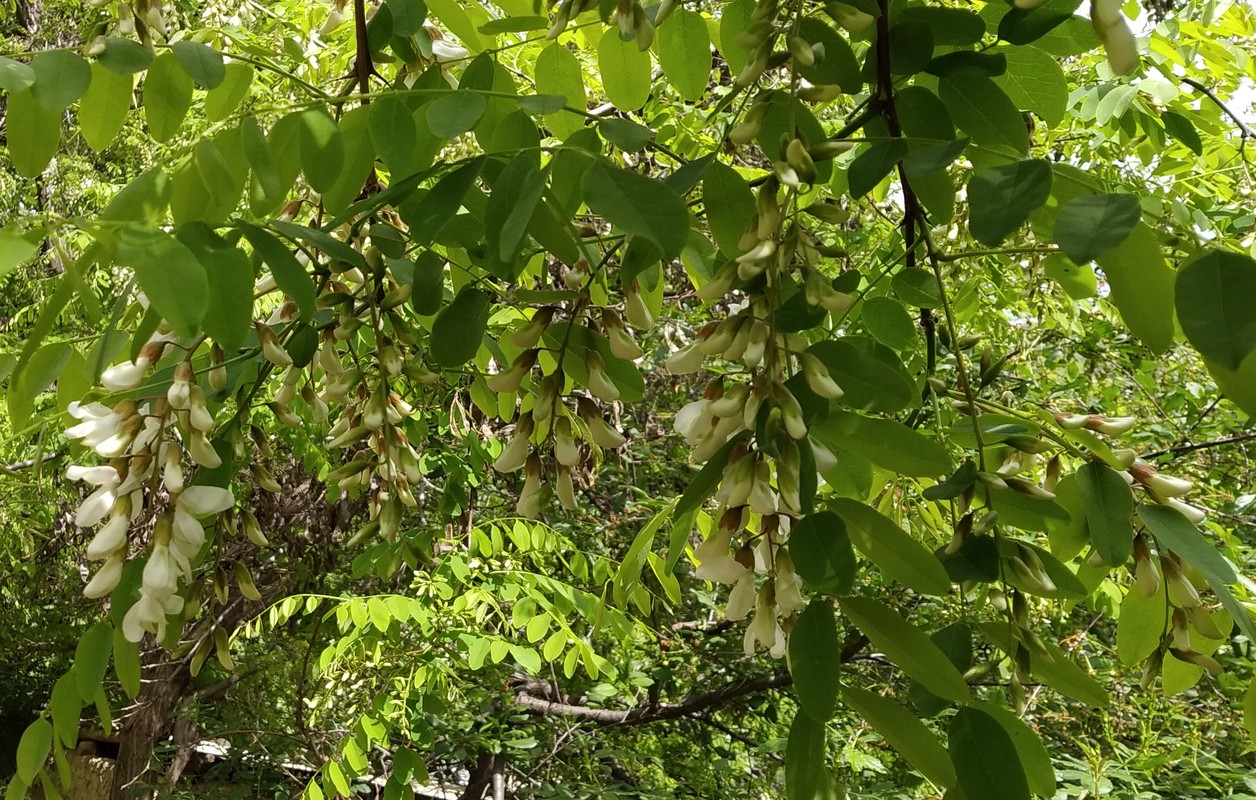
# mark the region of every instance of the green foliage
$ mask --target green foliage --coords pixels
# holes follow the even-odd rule
[[[47,710],[21,719],[12,793],[49,782],[86,718],[107,731],[124,696],[147,702],[167,659],[190,687],[177,703],[210,731],[255,730],[257,747],[313,767],[305,797],[352,796],[374,775],[391,798],[421,783],[509,768],[511,791],[530,796],[1028,797],[1073,794],[1196,796],[1238,791],[1251,748],[1223,731],[1239,706],[1251,726],[1250,508],[1241,451],[1256,404],[1256,331],[1244,125],[1225,100],[1252,77],[1250,9],[1185,4],[1125,48],[1123,11],[1097,4],[1093,25],[1071,0],[971,8],[941,3],[687,3],[389,0],[359,22],[351,5],[279,3],[226,18],[216,6],[75,9],[84,48],[22,41],[0,63],[6,108],[3,192],[13,221],[0,235],[4,455],[15,483],[0,518],[14,533],[0,551],[17,584],[40,586],[0,634],[22,665],[11,683]],[[198,697],[239,669],[238,694],[221,704]],[[1212,748],[1220,764],[1190,770],[1175,757]],[[1141,666],[1141,690],[1121,685]]]

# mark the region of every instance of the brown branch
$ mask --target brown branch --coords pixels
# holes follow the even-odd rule
[[[625,710],[596,708],[530,695],[527,690],[543,688],[536,682],[530,682],[516,691],[515,704],[538,716],[565,716],[596,723],[600,726],[636,725],[668,720],[674,720],[694,715],[743,696],[766,690],[784,688],[792,685],[792,676],[786,671],[731,682],[709,693],[692,696],[678,703],[670,703],[647,705]],[[840,663],[848,663],[868,645],[868,639],[860,634],[845,645],[840,656]]]
[[[1190,78],[1181,78],[1182,82],[1203,93],[1222,110],[1225,115],[1232,119],[1239,129],[1243,139],[1256,138],[1256,133],[1224,102],[1209,88],[1195,80]]]
[[[1166,456],[1176,457],[1201,450],[1239,443],[1256,439],[1256,431],[1197,443],[1179,445],[1141,455],[1144,460]]]

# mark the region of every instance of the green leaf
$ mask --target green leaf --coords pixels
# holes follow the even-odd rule
[[[852,162],[848,170],[848,185],[852,199],[859,199],[873,189],[890,174],[895,167],[907,154],[910,148],[908,142],[903,139],[892,139],[873,144]]]
[[[484,217],[490,260],[502,266],[494,272],[505,278],[514,279],[520,270],[516,263],[527,229],[546,186],[546,175],[538,169],[531,154],[521,153],[510,161],[494,183]]]
[[[121,630],[115,630],[113,641],[113,656],[115,672],[121,685],[128,697],[133,698],[137,697],[141,688],[141,668],[138,644],[130,642],[126,639]]]
[[[418,134],[413,112],[402,100],[395,96],[387,95],[378,99],[369,106],[368,127],[373,147],[392,175],[399,177],[405,174],[406,169],[415,156]]]
[[[537,93],[564,96],[567,106],[574,109],[584,110],[587,104],[582,67],[578,58],[567,47],[554,42],[539,53],[533,65]],[[561,110],[545,116],[545,123],[557,138],[564,139],[584,126],[584,119],[579,114]]]
[[[591,209],[626,233],[643,238],[657,245],[661,249],[663,258],[669,260],[680,254],[687,241],[689,233],[689,215],[681,196],[661,182],[630,172],[612,167],[599,162],[592,165],[585,174],[582,185],[586,201]]]
[[[344,141],[336,121],[324,109],[316,108],[301,113],[298,134],[302,170],[310,184],[317,191],[326,191],[336,184],[344,164]]]
[[[992,52],[1006,57],[1006,72],[995,78],[995,82],[1018,108],[1033,112],[1050,126],[1059,125],[1064,119],[1068,104],[1069,89],[1065,74],[1058,61],[1050,55],[1034,47],[999,47]]]
[[[854,94],[860,91],[863,81],[859,64],[847,39],[818,17],[804,17],[797,22],[798,35],[810,44],[823,46],[824,58],[818,58],[813,65],[799,68],[799,73],[812,83],[819,85],[838,85],[844,93]],[[741,70],[739,66],[732,69],[735,76]]]
[[[1074,198],[1063,205],[1056,219],[1053,238],[1068,257],[1077,263],[1085,263],[1114,248],[1123,241],[1140,221],[1141,209],[1137,198],[1127,194],[1107,194]]]
[[[163,143],[171,139],[178,131],[191,106],[193,89],[193,80],[181,66],[175,53],[167,52],[157,57],[147,71],[143,86],[143,101],[144,111],[150,134],[157,141]]]
[[[1256,261],[1243,254],[1219,251],[1211,251],[1191,260],[1177,271],[1175,303],[1179,322],[1188,340],[1205,358],[1232,370],[1237,370],[1256,347],[1256,309],[1252,301],[1256,294]]]
[[[31,67],[21,62],[8,58],[0,57],[0,87],[11,94],[20,92],[31,87],[36,79],[36,74]]]
[[[244,344],[253,319],[253,289],[255,281],[254,270],[246,254],[217,235],[209,226],[199,223],[182,226],[176,235],[191,251],[204,268],[209,279],[210,299],[203,325],[205,331],[228,352],[233,352]]]
[[[866,504],[850,498],[832,498],[828,503],[847,523],[847,531],[853,545],[890,578],[908,588],[922,594],[945,596],[950,592],[950,580],[945,570],[935,556],[894,522]]]
[[[1106,465],[1090,461],[1077,471],[1077,485],[1086,515],[1087,524],[1093,545],[1105,562],[1112,567],[1124,565],[1132,553],[1133,535],[1131,524],[1131,514],[1134,508],[1134,499],[1129,487],[1119,473]]]
[[[208,309],[209,299],[208,279],[204,268],[191,252],[177,239],[164,231],[131,225],[118,232],[115,253],[115,261],[134,270],[140,287],[145,293],[152,307],[182,335],[192,337],[197,333]]]
[[[828,418],[812,427],[812,434],[832,449],[853,452],[886,469],[909,477],[934,477],[951,473],[953,466],[949,454],[939,442],[893,420],[866,417],[843,412],[830,414]]]
[[[974,238],[990,246],[999,244],[1022,225],[1033,211],[1042,206],[1051,194],[1052,172],[1049,162],[1034,159],[1021,161],[978,171],[971,178],[968,187],[970,214],[969,228]]]
[[[740,240],[756,211],[755,198],[745,179],[733,168],[719,162],[711,164],[703,179],[702,186],[702,195],[708,226],[717,246],[728,258],[741,252]]]
[[[304,243],[319,250],[328,257],[360,268],[369,268],[365,258],[353,247],[320,229],[279,219],[270,221],[269,226],[289,239]]]
[[[827,738],[824,724],[816,721],[804,713],[797,713],[791,725],[785,755],[785,800],[838,800],[841,795],[834,792],[832,779],[827,766]]]
[[[655,138],[655,132],[644,126],[627,119],[617,118],[611,118],[600,121],[597,126],[599,132],[602,137],[622,150],[629,152],[640,151]]]
[[[615,107],[622,111],[633,111],[643,106],[651,93],[651,60],[648,52],[641,52],[635,42],[623,42],[612,31],[611,35],[602,36],[598,46],[598,66],[606,96]]]
[[[931,29],[934,43],[940,46],[962,46],[976,43],[981,40],[986,31],[984,20],[973,11],[936,6],[910,6],[897,11],[897,19],[919,21],[928,25]]]
[[[998,37],[1014,45],[1024,45],[1036,41],[1046,35],[1055,28],[1073,17],[1073,12],[1079,4],[1074,0],[1046,0],[1048,1],[1030,10],[1010,7],[1002,18],[998,26]]]
[[[990,77],[954,75],[939,80],[939,96],[948,109],[955,124],[970,136],[976,144],[1001,146],[1026,155],[1029,147],[1028,133],[1020,112],[1008,97]]]
[[[791,531],[789,541],[789,552],[799,575],[816,591],[835,596],[848,592],[854,584],[857,566],[843,519],[831,511],[822,511],[805,517],[797,523]]]
[[[1163,548],[1167,547],[1201,572],[1226,609],[1249,638],[1256,640],[1256,628],[1246,607],[1236,600],[1229,588],[1233,584],[1238,582],[1238,578],[1229,562],[1205,539],[1196,526],[1177,510],[1168,506],[1141,504],[1136,507],[1138,515]]]
[[[172,191],[170,179],[161,167],[153,167],[141,174],[118,192],[114,196],[101,214],[101,220],[115,222],[141,222],[154,223],[164,216]]]
[[[907,376],[892,366],[860,349],[850,339],[815,343],[807,351],[820,359],[844,394],[839,400],[843,405],[866,411],[891,413],[910,406],[916,400],[916,388]]]
[[[65,748],[75,748],[78,738],[82,704],[76,684],[75,670],[72,666],[54,685],[48,705],[48,708],[55,734]]]
[[[879,651],[884,653],[888,659],[936,696],[961,704],[967,702],[970,696],[968,686],[961,674],[941,650],[927,636],[892,609],[875,600],[857,597],[847,597],[840,600],[842,610]]]
[[[239,199],[243,185],[218,147],[209,139],[202,139],[193,147],[194,164],[207,193],[211,207],[227,209],[228,214],[234,209]]]
[[[490,296],[475,287],[467,287],[458,293],[453,302],[437,315],[432,326],[430,348],[432,358],[438,365],[450,369],[458,368],[474,357],[480,346],[486,329],[491,307]]]
[[[136,40],[123,38],[108,38],[103,52],[97,57],[97,62],[114,72],[125,75],[132,75],[146,70],[151,64],[155,57],[153,51]]]
[[[1031,654],[1031,672],[1049,686],[1068,697],[1095,707],[1103,708],[1109,704],[1109,697],[1104,687],[1071,660],[1059,647],[1044,641],[1042,645],[1048,655]],[[1013,638],[1007,621],[982,623],[977,625],[984,635],[1009,656],[1014,654],[1017,640]]]
[[[473,129],[483,116],[488,107],[488,99],[482,94],[466,90],[456,90],[441,97],[426,107],[426,118],[431,132],[440,138],[451,139]]]
[[[422,29],[424,21],[428,14],[427,6],[423,0],[387,0],[386,4],[391,14],[392,19],[393,35],[401,37],[411,37]]]
[[[313,317],[316,292],[312,279],[288,247],[266,230],[250,224],[241,222],[238,226],[259,258],[270,270],[279,288],[287,294],[297,304],[300,316],[303,322]]]
[[[1174,336],[1174,273],[1162,254],[1157,236],[1146,223],[1139,223],[1125,240],[1117,247],[1095,259],[1107,278],[1111,291],[1110,297],[1117,307],[1130,331],[1155,353],[1163,353],[1170,347]]]
[[[1203,155],[1203,142],[1194,124],[1185,116],[1173,111],[1166,110],[1161,113],[1161,120],[1167,134],[1181,142],[1197,155]]]
[[[1059,284],[1072,299],[1085,299],[1096,296],[1098,292],[1098,281],[1093,269],[1090,265],[1076,265],[1063,255],[1056,253],[1048,256],[1043,262],[1045,275]]]
[[[5,124],[7,137],[7,151],[15,169],[22,177],[34,179],[40,175],[56,153],[60,142],[61,128],[61,112],[47,109],[35,99],[31,89],[9,95]]]
[[[223,79],[205,95],[205,114],[209,121],[221,121],[227,119],[240,105],[248,95],[254,76],[254,70],[251,65],[239,62],[224,65]]]
[[[100,152],[110,145],[124,126],[131,105],[133,94],[133,84],[131,76],[116,73],[95,62],[91,67],[92,78],[91,83],[80,103],[77,116],[81,134],[89,146],[96,152]]]
[[[1166,601],[1164,581],[1159,581],[1155,595],[1145,595],[1138,584],[1131,585],[1120,605],[1117,630],[1117,654],[1122,663],[1131,667],[1140,663],[1157,649],[1166,630],[1168,606]]]
[[[906,708],[882,696],[851,686],[842,686],[842,700],[870,725],[915,768],[930,781],[944,787],[953,787],[956,783],[956,773],[946,750],[925,724]]]
[[[332,186],[322,194],[324,207],[330,212],[338,214],[344,211],[362,191],[375,163],[376,155],[369,130],[369,117],[372,106],[360,106],[342,114],[338,125],[344,153],[344,164]],[[393,175],[394,180],[399,176]]]
[[[903,304],[889,297],[873,297],[865,300],[861,308],[860,316],[869,333],[879,341],[895,350],[906,351],[913,349],[917,345],[916,326]]]
[[[416,245],[429,245],[456,214],[469,190],[474,184],[483,166],[483,159],[476,159],[460,167],[443,178],[412,209],[403,205],[401,212],[404,220],[409,225],[412,242]]]
[[[548,29],[550,21],[547,17],[539,16],[525,16],[517,17],[513,16],[494,20],[479,26],[478,32],[491,35],[502,33],[521,33]]]
[[[749,56],[747,49],[740,44],[739,37],[751,26],[756,5],[755,0],[731,0],[723,6],[719,21],[718,50],[728,64],[731,75],[738,75],[747,64]],[[806,22],[805,18],[799,24]]]
[[[485,44],[478,34],[476,26],[460,0],[426,0],[426,5],[431,16],[440,20],[462,43],[470,52],[478,52],[485,49]]]
[[[842,655],[835,615],[829,602],[822,599],[814,599],[795,622],[788,641],[789,667],[795,690],[798,694],[800,707],[817,722],[825,722],[833,716],[840,687],[839,677]]]
[[[655,537],[662,526],[673,518],[673,510],[676,500],[661,508],[637,534],[622,560],[613,580],[614,593],[616,605],[627,606],[627,598],[631,596],[640,583],[642,571],[646,565]]]
[[[80,699],[84,703],[92,702],[102,684],[108,667],[112,645],[113,627],[106,621],[100,621],[81,636],[76,647],[74,665],[76,684]]]
[[[38,250],[38,243],[30,240],[11,231],[0,229],[0,277],[6,275],[35,256]]]
[[[79,99],[88,88],[92,79],[92,73],[88,62],[72,50],[48,50],[37,54],[29,64],[36,77],[30,89],[37,101],[47,110],[59,113]]]
[[[16,755],[16,768],[18,777],[28,785],[33,782],[50,754],[53,736],[53,730],[49,722],[41,717],[29,725],[24,732],[19,742]]]
[[[1025,772],[1029,788],[1034,794],[1049,798],[1055,795],[1057,784],[1051,757],[1038,734],[1018,716],[1008,709],[985,702],[975,701],[971,706],[991,716],[1002,726],[1013,742],[1021,765]]]
[[[201,87],[208,90],[214,89],[222,83],[226,75],[226,68],[222,54],[202,43],[190,40],[183,40],[173,44],[170,49],[178,59],[179,63],[187,73]]]
[[[894,275],[892,286],[894,293],[909,305],[922,308],[937,308],[941,303],[941,294],[935,277],[929,270],[901,270]]]
[[[656,43],[660,65],[669,83],[686,100],[692,102],[701,99],[706,92],[712,65],[709,33],[703,17],[695,11],[679,8],[671,14],[657,30]]]
[[[1245,726],[1251,739],[1256,742],[1256,677],[1254,677],[1250,683],[1243,702],[1243,717]]]
[[[960,708],[952,719],[948,731],[951,759],[955,767],[958,785],[966,797],[975,800],[1029,800],[1030,796],[1028,781],[1015,745],[1006,729],[991,715],[974,707]]]

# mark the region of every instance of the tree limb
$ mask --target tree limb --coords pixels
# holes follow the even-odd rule
[[[1197,443],[1178,445],[1142,455],[1143,460],[1165,456],[1171,456],[1175,457],[1201,450],[1239,443],[1256,439],[1256,431],[1245,433]]]

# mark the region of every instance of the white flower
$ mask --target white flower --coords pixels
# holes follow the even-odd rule
[[[202,432],[194,431],[187,439],[188,451],[192,458],[198,465],[211,469],[221,466],[221,458]]]
[[[775,651],[779,639],[783,639],[784,635],[777,621],[775,603],[775,588],[770,580],[760,590],[756,598],[755,615],[747,630],[744,642],[744,648],[747,656],[753,656],[757,643]]]
[[[723,584],[735,584],[749,571],[733,557],[731,542],[734,530],[720,525],[714,534],[694,550],[694,555],[700,564],[694,573],[697,578]]]
[[[801,610],[807,605],[801,591],[802,582],[795,570],[792,560],[787,552],[779,549],[776,555],[775,574],[776,602],[781,614],[787,616]]]
[[[178,497],[175,502],[176,508],[181,509],[195,517],[205,517],[220,513],[234,506],[234,498],[229,489],[212,486],[192,486],[186,488]]]
[[[449,43],[442,40],[434,40],[432,43],[432,53],[435,60],[439,63],[445,63],[464,60],[470,56],[469,50]]]
[[[113,486],[103,485],[97,489],[85,499],[76,512],[75,523],[78,527],[93,527],[103,519],[112,509],[116,500]]]
[[[205,530],[203,524],[182,508],[176,506],[174,513],[171,543],[178,552],[189,559],[198,554],[205,540]]]
[[[177,588],[177,578],[179,571],[168,544],[155,544],[143,570],[142,581],[142,587],[145,591],[163,596],[170,594]]]
[[[109,367],[101,374],[100,382],[103,387],[110,391],[126,391],[138,387],[150,365],[149,360],[141,355],[135,362],[126,362]]]
[[[714,416],[710,409],[710,400],[700,399],[687,404],[677,412],[674,421],[674,427],[677,433],[683,436],[686,442],[691,445],[697,445],[710,433]]]
[[[755,576],[752,570],[745,570],[744,574],[738,579],[730,593],[725,612],[726,620],[737,621],[744,619],[754,607],[756,594],[755,587]]]
[[[1192,505],[1176,499],[1168,499],[1167,505],[1183,514],[1190,522],[1197,525],[1203,522],[1206,518],[1206,513],[1204,510]]]
[[[164,638],[166,621],[166,615],[163,601],[150,594],[142,592],[140,598],[128,611],[124,618],[122,630],[125,638],[132,642],[138,642],[143,639],[145,632],[151,632],[159,639]]]
[[[93,561],[106,559],[124,547],[127,541],[127,532],[129,528],[129,520],[126,514],[120,514],[113,517],[98,531],[89,544],[86,553],[86,557]]]
[[[66,475],[69,480],[82,481],[97,486],[120,483],[121,479],[116,469],[111,466],[90,466],[70,465],[66,471]]]
[[[116,553],[103,564],[84,589],[84,595],[89,598],[96,599],[108,595],[117,585],[120,579],[124,562],[123,554]]]

